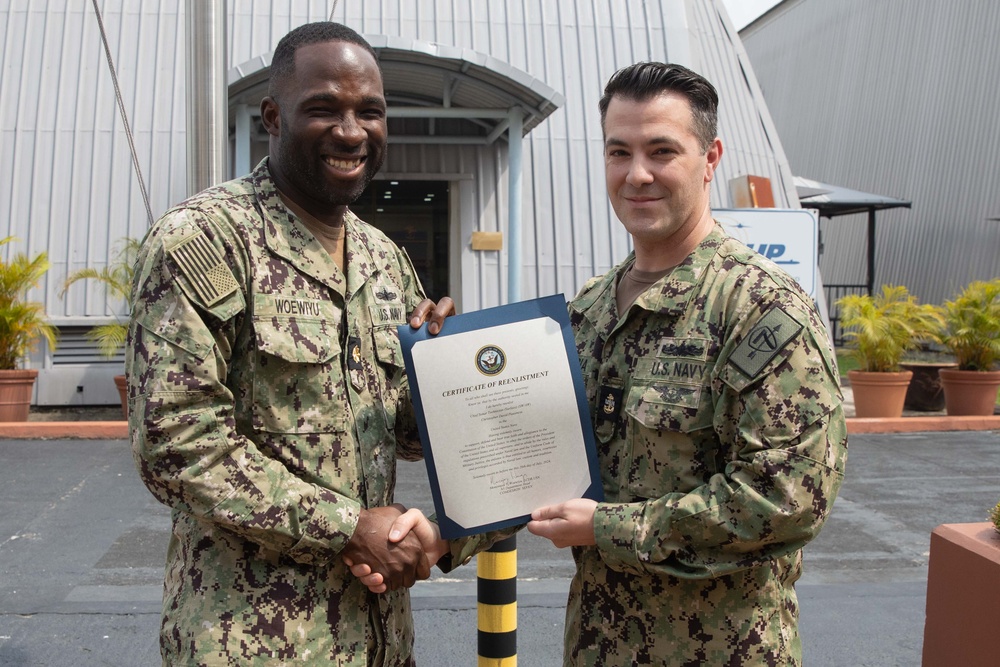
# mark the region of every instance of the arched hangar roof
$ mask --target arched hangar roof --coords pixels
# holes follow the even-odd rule
[[[512,110],[523,116],[522,136],[528,133],[564,103],[563,95],[531,75],[489,55],[464,48],[386,35],[365,35],[377,54],[382,70],[389,118],[434,119],[412,135],[390,132],[390,142],[491,143],[505,133]],[[229,118],[232,125],[235,107],[246,104],[256,110],[267,89],[272,53],[267,53],[235,67],[229,71]]]

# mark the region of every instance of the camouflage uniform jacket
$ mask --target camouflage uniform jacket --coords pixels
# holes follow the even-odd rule
[[[346,223],[346,277],[315,238],[283,205],[264,161],[249,176],[211,188],[167,212],[148,233],[137,263],[127,364],[132,449],[143,481],[158,499],[171,507],[173,528],[167,556],[161,641],[165,665],[405,665],[411,662],[413,628],[407,590],[374,597],[348,572],[338,555],[357,525],[360,509],[392,503],[396,457],[412,460],[422,457],[395,328],[424,296],[407,256],[379,231],[349,214]],[[387,655],[368,655],[368,644],[380,645]]]
[[[801,662],[794,583],[800,575],[801,547],[817,534],[839,489],[846,459],[846,429],[838,377],[829,339],[808,297],[781,269],[716,228],[681,265],[642,294],[621,318],[616,315],[615,280],[633,261],[632,257],[606,275],[589,281],[569,307],[596,432],[606,502],[597,505],[594,522],[597,546],[573,549],[577,565],[567,610],[565,665],[789,665]]]

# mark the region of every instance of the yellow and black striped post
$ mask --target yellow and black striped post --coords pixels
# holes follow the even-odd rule
[[[499,542],[477,556],[478,598],[478,667],[517,667],[516,640],[517,619],[516,586],[517,564],[516,535]]]

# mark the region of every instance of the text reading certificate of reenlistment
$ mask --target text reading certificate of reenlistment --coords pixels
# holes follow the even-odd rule
[[[436,336],[403,325],[399,332],[439,524],[443,538],[452,538],[527,522],[533,509],[579,497],[603,499],[592,431],[577,355],[563,297],[558,295],[447,318],[441,333]]]

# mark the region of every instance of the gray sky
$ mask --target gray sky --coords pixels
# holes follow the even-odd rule
[[[729,14],[737,29],[741,29],[776,4],[778,4],[778,0],[722,0]]]

